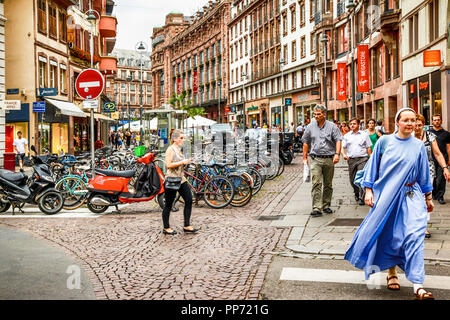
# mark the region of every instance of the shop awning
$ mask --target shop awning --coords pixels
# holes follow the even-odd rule
[[[117,121],[105,115],[97,113],[94,113],[94,119],[101,120],[110,121],[114,122]],[[84,114],[88,117],[90,117],[90,113],[86,113]]]
[[[86,117],[85,113],[81,110],[74,104],[70,102],[63,101],[46,98],[45,99],[45,100],[59,109],[63,115],[79,117]]]

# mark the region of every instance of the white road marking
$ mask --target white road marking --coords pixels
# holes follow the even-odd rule
[[[280,276],[280,280],[315,282],[346,283],[350,284],[375,285],[386,286],[386,281],[387,273],[383,272],[376,273],[371,275],[370,280],[366,281],[363,271],[348,271],[344,270],[322,269],[294,268],[283,268]],[[424,284],[423,284],[426,289],[430,288],[450,290],[450,277],[446,276],[442,276],[426,275]],[[406,279],[405,274],[399,273],[398,275],[400,286],[411,287],[414,285]]]
[[[12,208],[8,210],[11,214],[0,214],[0,218],[97,218],[101,216],[115,211],[115,207],[110,207],[108,210],[101,214],[92,213],[87,207],[83,207],[73,210],[62,210],[57,214],[51,215],[47,215],[41,212],[38,207],[34,206],[27,206],[23,208],[24,213],[21,213],[19,210],[15,210],[15,215],[12,215]],[[131,204],[125,204],[123,205],[119,205],[119,210],[126,207]]]

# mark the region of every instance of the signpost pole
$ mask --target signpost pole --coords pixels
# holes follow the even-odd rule
[[[95,177],[95,157],[94,138],[95,140],[94,134],[95,136],[94,127],[94,111],[92,107],[90,111],[91,141],[91,167],[92,177]],[[96,22],[91,22],[90,37],[90,45],[91,65],[91,69],[93,69],[94,42],[93,39],[94,28],[93,24]],[[89,2],[89,8],[90,12],[92,10],[91,6],[91,2]]]

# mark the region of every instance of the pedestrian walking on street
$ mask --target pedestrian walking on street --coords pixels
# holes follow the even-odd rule
[[[343,121],[345,122],[342,122],[340,130],[341,130],[342,135],[343,135],[347,134],[350,130],[350,129],[347,124],[347,122]]]
[[[432,132],[423,130],[426,121],[423,115],[417,113],[416,118],[415,137],[424,142],[427,153],[429,163],[430,175],[432,181],[436,175],[436,171],[435,164],[433,160],[433,155],[437,161],[439,166],[443,168],[444,178],[450,183],[450,173],[445,161],[445,159],[441,152],[440,152],[436,137]],[[431,234],[426,230],[425,238],[430,238]],[[430,219],[430,215],[428,215],[428,222]]]
[[[375,130],[376,124],[376,123],[375,119],[369,119],[367,122],[367,126],[366,133],[368,134],[372,144],[371,145],[371,149],[373,152],[373,148],[376,143],[381,136],[382,136],[381,132],[376,129]]]
[[[132,136],[130,131],[128,129],[125,134],[126,146],[127,149],[130,149],[131,143],[131,138]]]
[[[364,269],[367,281],[372,273],[388,269],[387,286],[390,290],[400,290],[396,266],[405,271],[406,278],[413,283],[415,298],[420,300],[434,299],[432,293],[425,290],[423,284],[425,275],[424,262],[424,246],[425,232],[427,225],[427,212],[433,211],[434,206],[431,196],[432,186],[426,150],[424,144],[413,136],[416,120],[416,114],[414,110],[409,108],[403,108],[397,112],[395,119],[396,129],[394,134],[386,135],[379,139],[369,160],[363,178],[363,184],[366,188],[365,203],[370,206],[371,210],[358,229],[344,258],[359,269]]]
[[[325,119],[326,113],[326,107],[317,104],[314,108],[314,115],[315,121],[312,121],[306,128],[302,137],[303,145],[303,162],[309,165],[308,156],[308,152],[310,152],[311,162],[310,168],[312,183],[312,208],[311,217],[318,217],[322,215],[322,212],[329,214],[334,213],[330,208],[333,190],[332,184],[334,175],[334,166],[339,160],[342,142],[342,135],[338,127],[333,123]]]
[[[344,135],[342,142],[342,154],[344,158],[348,163],[350,183],[353,188],[355,197],[355,201],[359,203],[359,205],[364,205],[364,199],[365,191],[354,184],[354,181],[357,171],[362,170],[368,160],[368,157],[372,154],[371,145],[371,141],[367,133],[359,130],[360,120],[356,118],[352,118],[349,123],[351,131]]]
[[[383,125],[383,121],[379,120],[378,119],[375,129],[377,131],[382,135],[386,134],[386,130]]]
[[[17,135],[18,139],[15,139],[13,143],[14,148],[16,152],[19,165],[21,172],[23,169],[23,165],[26,153],[28,150],[28,140],[22,137],[22,132],[18,130]]]
[[[444,175],[444,169],[450,167],[450,161],[449,157],[450,151],[450,133],[442,128],[442,118],[440,114],[433,114],[432,121],[433,125],[429,132],[433,133],[436,137],[437,142],[440,151],[444,157],[446,164],[443,168],[440,164],[437,159],[433,154],[434,165],[436,169],[436,175],[433,181],[433,199],[438,201],[441,205],[445,204],[444,197],[446,189],[446,181]]]
[[[178,233],[171,228],[169,223],[170,213],[177,191],[184,200],[184,227],[183,229],[184,233],[195,233],[199,230],[190,225],[190,220],[192,208],[192,195],[191,190],[185,177],[184,176],[184,166],[192,162],[192,159],[184,159],[181,149],[184,143],[184,133],[180,130],[174,130],[170,137],[172,144],[167,148],[165,159],[165,164],[167,169],[166,178],[166,184],[169,177],[178,178],[179,182],[178,181],[179,186],[178,190],[174,190],[178,187],[170,188],[165,187],[165,204],[162,215],[164,228],[162,233],[169,235],[174,235]]]

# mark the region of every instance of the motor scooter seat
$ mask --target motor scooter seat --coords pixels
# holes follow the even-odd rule
[[[136,172],[136,170],[129,170],[121,171],[111,170],[95,169],[95,172],[102,175],[112,177],[117,177],[130,178],[134,176]]]
[[[26,180],[28,177],[25,173],[19,172],[12,172],[8,170],[2,169],[0,169],[0,177],[8,181],[16,183]]]

